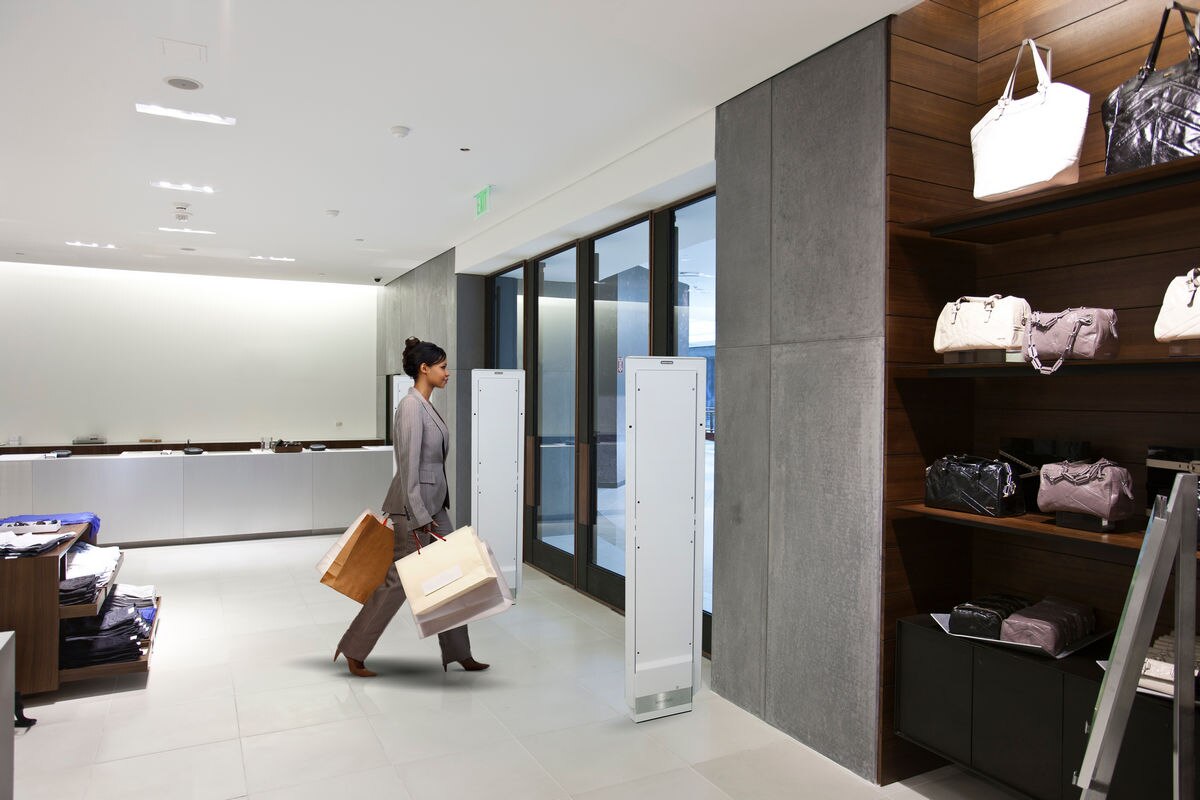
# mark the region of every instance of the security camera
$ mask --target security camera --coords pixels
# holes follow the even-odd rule
[[[375,277],[374,280],[374,282],[379,283],[381,282],[381,277]]]

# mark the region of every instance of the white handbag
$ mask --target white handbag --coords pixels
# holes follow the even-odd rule
[[[1048,187],[1078,183],[1078,164],[1088,116],[1090,98],[1087,93],[1066,84],[1051,82],[1049,71],[1041,58],[1034,40],[1025,38],[1017,54],[1017,60],[1004,92],[997,103],[970,131],[975,176],[974,197],[981,200],[997,200],[1026,194]],[[1017,71],[1025,45],[1030,45],[1039,84],[1034,94],[1014,101],[1013,95]]]
[[[1021,350],[1025,347],[1027,323],[1032,313],[1028,303],[1024,298],[996,294],[989,297],[962,297],[944,307],[939,316],[935,327],[934,350],[938,353],[973,350]]]
[[[1174,277],[1167,290],[1154,328],[1155,340],[1162,342],[1192,339],[1200,339],[1200,302],[1197,298],[1197,294],[1200,289],[1200,268],[1195,268],[1182,276]]]

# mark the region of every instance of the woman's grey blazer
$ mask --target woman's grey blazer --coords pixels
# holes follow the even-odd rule
[[[405,518],[409,530],[422,527],[430,523],[439,510],[450,508],[445,462],[449,443],[449,433],[445,422],[429,402],[413,387],[399,403],[393,425],[394,453],[397,469],[381,509],[394,517]]]

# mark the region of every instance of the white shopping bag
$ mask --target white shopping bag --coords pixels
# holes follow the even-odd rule
[[[494,577],[476,588],[437,608],[424,614],[414,614],[414,621],[420,638],[446,631],[459,626],[501,613],[511,607],[514,603],[512,592],[489,545],[481,540],[477,540],[483,554],[489,561]]]
[[[503,610],[512,605],[512,595],[492,552],[469,525],[442,537],[397,561],[395,565],[421,636],[443,631]]]

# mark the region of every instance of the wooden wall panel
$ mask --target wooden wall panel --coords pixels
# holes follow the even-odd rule
[[[892,35],[919,42],[974,62],[978,62],[977,15],[955,10],[935,2],[924,2],[893,18]]]
[[[979,19],[979,41],[977,51],[977,61],[984,61],[1020,43],[1023,39],[1044,37],[1052,32],[1077,24],[1094,14],[1120,4],[1122,0],[1020,0]]]
[[[976,203],[970,191],[898,176],[889,176],[887,190],[889,199],[888,210],[888,222],[910,223],[930,217],[951,213]]]
[[[1171,280],[1186,271],[1190,265],[1200,264],[1200,247],[1157,253],[1140,254],[1104,261],[1101,269],[1095,262],[1065,265],[1057,268],[988,275],[983,289],[1025,297],[1035,310],[1054,310],[1071,306],[1109,307],[1118,309],[1150,307],[1157,309]],[[1020,264],[1009,264],[1010,269]]]
[[[891,126],[896,129],[941,140],[964,147],[970,147],[969,131],[979,117],[975,105],[906,85],[892,82],[889,91],[889,102],[892,109]]]
[[[961,57],[922,43],[894,35],[891,39],[890,68],[890,82],[916,87],[963,102],[973,104],[977,102],[976,63],[971,59]]]
[[[1085,228],[979,249],[975,257],[976,271],[982,281],[988,281],[995,275],[1055,268],[1070,265],[1094,265],[1097,270],[1104,264],[1117,259],[1190,249],[1198,246],[1195,209],[1181,209],[1173,212],[1095,227]]]
[[[1033,34],[1038,43],[1052,48],[1052,77],[1088,92],[1102,100],[1116,85],[1133,75],[1144,60],[1150,43],[1155,35],[1163,6],[1159,0],[1126,0],[1119,2],[1100,0],[1094,4],[1108,6],[1098,13],[1044,35]],[[1014,36],[1006,41],[995,40],[1003,49],[980,62],[979,70],[978,103],[991,105],[1000,96],[1011,72],[1018,47],[1024,37]],[[1025,53],[1018,76],[1017,88],[1025,93],[1037,83],[1031,60]],[[1114,75],[1091,69],[1095,65],[1117,60],[1126,66],[1130,57],[1136,62],[1131,70],[1124,66]],[[1164,53],[1162,57],[1164,65],[1181,59]],[[1022,2],[1011,7],[1016,13],[1029,4]],[[1182,31],[1177,22],[1169,31]]]
[[[971,151],[968,147],[891,128],[888,133],[887,148],[888,174],[932,182],[969,191],[973,188]]]

